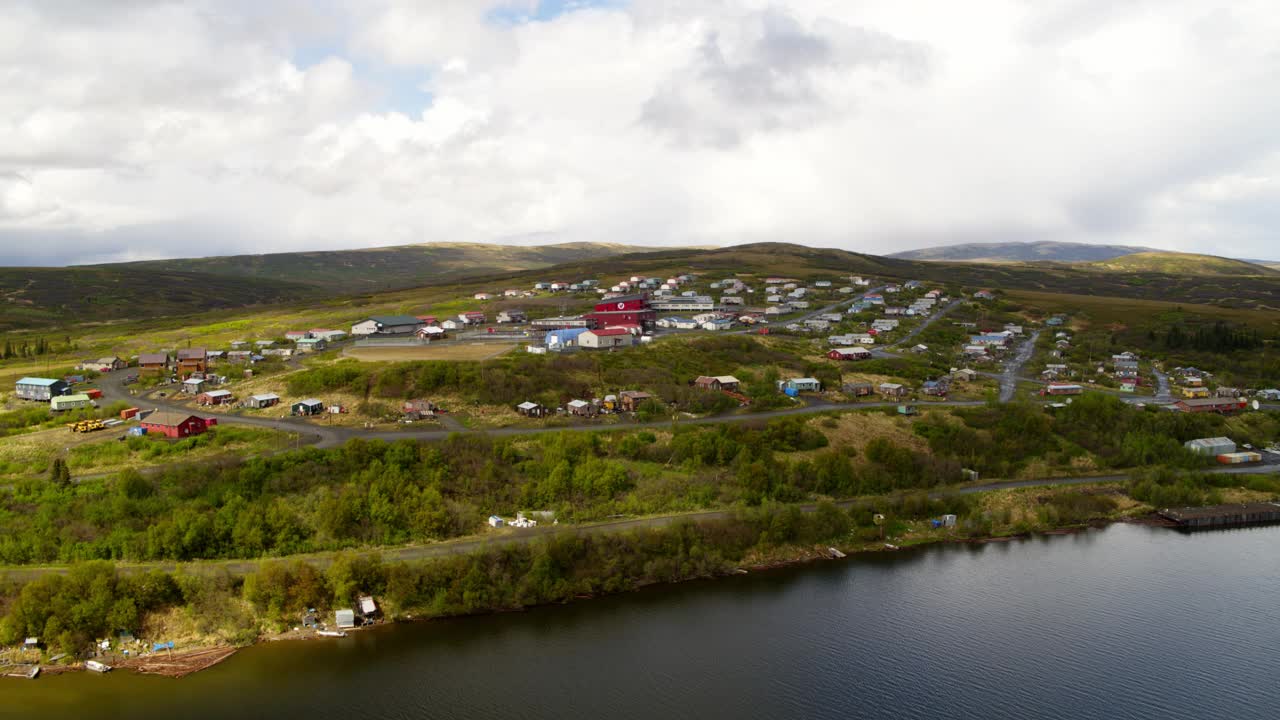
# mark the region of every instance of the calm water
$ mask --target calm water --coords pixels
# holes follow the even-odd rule
[[[0,715],[29,718],[173,717],[178,718],[741,718],[1276,718],[1280,712],[1280,527],[1184,535],[1170,531],[1122,525],[1083,534],[973,547],[946,547],[678,586],[525,613],[434,622],[383,629],[341,640],[282,643],[252,648],[211,670],[179,681],[114,673],[0,682]]]

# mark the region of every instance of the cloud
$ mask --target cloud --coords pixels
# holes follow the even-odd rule
[[[908,7],[886,0],[834,3],[824,0],[642,0],[576,3],[539,0],[286,0],[282,3],[140,0],[111,4],[82,0],[23,0],[0,18],[0,262],[57,264],[91,259],[358,247],[437,240],[507,242],[592,240],[654,245],[789,241],[878,253],[949,242],[1046,239],[1125,243],[1251,256],[1275,256],[1280,96],[1265,90],[1280,84],[1280,9],[1259,1],[1209,8],[1194,0],[1115,4],[1095,0],[932,2]]]

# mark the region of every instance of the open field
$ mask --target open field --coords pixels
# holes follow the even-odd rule
[[[1086,316],[1091,323],[1135,325],[1160,320],[1161,316],[1189,315],[1209,320],[1220,320],[1273,332],[1280,330],[1280,314],[1272,309],[1239,308],[1171,301],[1153,300],[1017,290],[1008,290],[1005,296],[1010,300],[1043,309],[1046,313],[1065,312],[1073,316]]]
[[[364,361],[403,361],[426,360],[477,361],[487,360],[505,354],[517,346],[513,343],[477,342],[473,343],[459,342],[452,343],[448,342],[416,347],[349,347],[344,349],[343,355]]]

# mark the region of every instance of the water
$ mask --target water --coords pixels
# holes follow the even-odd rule
[[[687,584],[531,612],[388,627],[342,640],[279,643],[251,648],[211,670],[180,680],[126,674],[76,675],[0,682],[0,716],[35,718],[173,717],[178,718],[698,718],[1170,718],[1273,718],[1280,714],[1280,556],[1275,551],[1280,527],[1183,535],[1168,530],[1119,525],[1100,531],[981,546],[941,547]]]

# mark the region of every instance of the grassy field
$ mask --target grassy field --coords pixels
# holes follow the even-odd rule
[[[175,442],[155,437],[139,437],[120,442],[125,426],[89,433],[72,433],[64,428],[44,430],[4,439],[0,444],[0,478],[13,479],[45,475],[54,459],[60,457],[66,460],[73,475],[109,473],[181,462],[201,460],[229,453],[243,457],[288,447],[292,434],[264,429],[240,427],[219,427],[206,435]]]
[[[457,342],[455,343],[434,343],[430,345],[417,347],[351,347],[344,349],[342,355],[364,361],[394,361],[433,360],[476,361],[492,359],[511,351],[517,346],[512,343],[478,342],[474,343]]]
[[[1077,321],[1081,315],[1092,324],[1133,326],[1159,322],[1161,318],[1172,319],[1185,315],[1212,321],[1220,320],[1272,332],[1280,331],[1280,314],[1270,309],[1237,308],[1169,301],[1015,290],[1010,290],[1005,293],[1008,299],[1038,310],[1041,317],[1060,312],[1067,312]]]
[[[1268,276],[1277,274],[1274,269],[1258,264],[1216,256],[1165,252],[1143,252],[1110,259],[1085,263],[1084,267],[1114,272],[1156,272],[1201,275],[1241,275]]]

